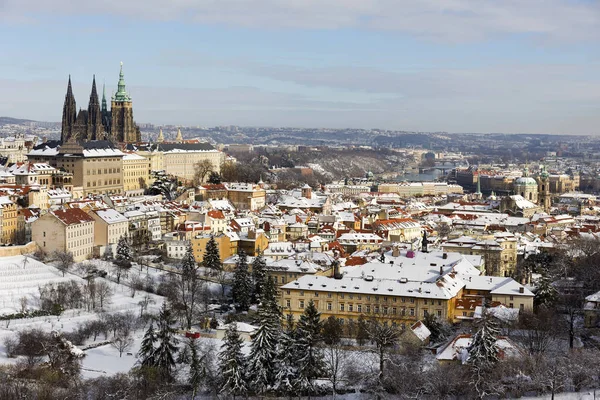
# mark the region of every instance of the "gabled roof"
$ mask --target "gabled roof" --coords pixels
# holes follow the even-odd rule
[[[77,208],[67,208],[69,209],[51,211],[53,212],[50,213],[60,220],[63,224],[67,225],[71,225],[89,222],[94,222],[94,219],[81,209]]]

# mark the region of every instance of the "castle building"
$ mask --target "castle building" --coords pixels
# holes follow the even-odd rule
[[[87,110],[81,109],[77,111],[76,103],[72,88],[70,75],[64,103],[62,119],[61,138],[61,143],[74,142],[83,142],[106,139],[115,142],[133,143],[141,141],[141,136],[139,128],[133,120],[132,101],[125,89],[124,75],[121,63],[117,93],[113,95],[111,103],[111,111],[107,109],[106,93],[103,86],[102,102],[99,101],[94,75],[91,92]]]

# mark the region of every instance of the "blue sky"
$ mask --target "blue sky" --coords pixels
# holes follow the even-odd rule
[[[512,132],[600,134],[600,2],[571,0],[410,0],[225,0],[213,1],[181,0],[108,0],[101,2],[58,0],[0,0],[0,94],[0,115],[55,121],[60,119],[67,78],[71,73],[78,107],[87,107],[92,75],[96,73],[97,83],[106,82],[108,95],[117,85],[119,62],[123,60],[127,87],[134,100],[134,118],[139,122],[206,126],[225,125],[382,128],[406,130],[464,132]]]

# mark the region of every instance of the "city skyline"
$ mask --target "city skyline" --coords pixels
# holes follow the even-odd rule
[[[293,2],[254,1],[251,7],[239,2],[221,2],[217,5],[183,1],[163,5],[159,2],[100,3],[56,1],[49,7],[45,2],[18,2],[8,0],[2,4],[0,35],[16,39],[4,43],[4,59],[0,64],[0,91],[7,94],[0,101],[0,115],[48,121],[59,121],[69,73],[78,107],[85,107],[94,74],[100,87],[105,82],[108,96],[117,86],[119,62],[124,61],[124,71],[137,120],[144,123],[213,126],[221,125],[391,129],[419,131],[597,134],[600,121],[600,79],[597,74],[600,58],[600,6],[592,1],[572,1],[490,2],[451,1],[442,7],[432,2]]]

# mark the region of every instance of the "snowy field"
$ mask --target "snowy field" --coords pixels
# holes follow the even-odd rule
[[[64,277],[60,271],[54,267],[25,256],[0,258],[0,316],[19,312],[24,308],[30,311],[39,309],[39,287],[51,283],[67,282],[72,280],[81,284],[87,283],[83,278],[85,266],[78,265],[73,268],[73,273],[66,273]],[[4,340],[8,337],[16,337],[19,331],[38,328],[48,332],[52,331],[69,332],[74,331],[79,325],[99,318],[99,313],[82,309],[64,311],[60,316],[45,316],[4,321],[0,321],[0,363],[14,363],[18,360],[6,358]],[[147,295],[150,299],[146,313],[157,313],[163,302],[163,297],[138,290],[132,297],[132,291],[126,284],[132,279],[152,279],[157,281],[166,273],[151,268],[147,269],[132,268],[127,277],[122,277],[122,284],[117,284],[111,280],[96,277],[96,283],[106,282],[112,290],[110,301],[102,307],[105,313],[119,313],[132,312],[139,316],[141,310],[140,303]],[[84,377],[96,377],[102,375],[128,371],[136,361],[134,356],[125,354],[120,358],[117,350],[110,345],[105,345],[100,347],[88,350],[82,364]],[[91,260],[84,263],[107,271],[110,278],[113,272],[108,268],[110,264],[100,260]],[[133,334],[134,344],[128,352],[135,354],[144,331],[137,331]],[[104,337],[101,335],[96,342],[104,341]],[[27,299],[25,307],[23,298]],[[92,344],[89,340],[86,345]]]
[[[26,308],[33,309],[39,309],[38,299],[39,291],[39,287],[48,283],[52,283],[65,282],[70,280],[74,280],[84,282],[80,278],[67,274],[64,278],[58,269],[40,262],[30,257],[22,256],[0,257],[0,315],[10,314],[21,311],[23,298],[27,300]]]

